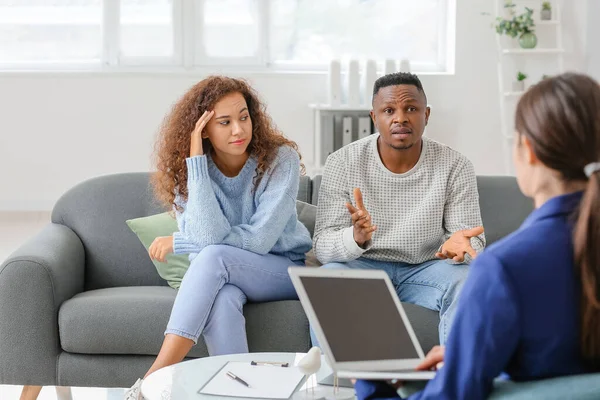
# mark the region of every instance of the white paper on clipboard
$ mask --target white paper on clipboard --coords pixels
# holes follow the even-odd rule
[[[302,381],[304,376],[297,367],[253,366],[248,362],[228,362],[212,377],[210,381],[199,390],[199,394],[222,396],[273,399],[289,399]],[[249,384],[249,388],[239,382],[227,376],[228,371],[239,377]]]

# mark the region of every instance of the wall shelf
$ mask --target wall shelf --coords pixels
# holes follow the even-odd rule
[[[557,54],[564,53],[564,49],[556,48],[546,48],[548,49],[541,48],[527,49],[515,48],[513,49],[502,49],[502,53],[506,55],[509,54],[528,55],[537,54]]]
[[[536,26],[555,25],[561,24],[560,23],[560,21],[556,20],[541,20],[535,22]]]
[[[333,106],[335,105],[317,104],[311,104],[308,106],[312,109],[322,111],[366,111],[370,112],[372,108],[369,106],[363,105],[365,106],[357,106],[341,105]]]

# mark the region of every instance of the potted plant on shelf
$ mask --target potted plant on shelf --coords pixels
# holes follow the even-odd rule
[[[513,90],[516,92],[524,92],[525,88],[525,79],[527,79],[527,75],[519,71],[517,75],[517,79],[513,83]]]
[[[537,44],[537,37],[534,32],[535,25],[532,18],[533,10],[526,7],[524,13],[519,15],[515,15],[510,19],[506,19],[499,17],[497,18],[496,31],[499,34],[505,34],[511,37],[515,38],[519,35],[519,43],[522,48],[527,49],[535,48]]]
[[[545,1],[542,3],[541,16],[541,20],[551,20],[552,18],[552,9],[551,4],[549,1]]]

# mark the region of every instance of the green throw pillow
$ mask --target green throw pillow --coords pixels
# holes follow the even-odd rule
[[[170,236],[179,230],[175,218],[168,212],[159,214],[135,219],[127,220],[126,222],[130,229],[136,234],[143,245],[148,250],[155,238],[161,236]],[[187,254],[179,255],[169,254],[166,258],[167,262],[163,263],[153,260],[153,262],[160,276],[168,282],[169,286],[178,289],[185,273],[189,267],[190,262]]]

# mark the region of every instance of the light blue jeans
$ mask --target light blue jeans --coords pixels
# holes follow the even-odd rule
[[[175,334],[192,340],[197,343],[199,336],[203,335],[210,356],[230,354],[248,353],[248,346],[242,306],[248,301],[257,302],[297,299],[297,295],[287,271],[288,266],[303,266],[304,262],[294,261],[282,256],[271,254],[261,255],[234,247],[225,245],[211,245],[203,249],[192,261],[183,279],[172,310],[165,334]]]
[[[391,280],[401,301],[418,305],[436,311],[440,313],[439,335],[440,345],[445,343],[453,320],[460,290],[467,276],[468,270],[468,264],[451,264],[443,260],[433,260],[420,264],[411,264],[396,262],[383,262],[362,258],[344,263],[331,263],[323,265],[322,268],[334,269],[339,268],[366,269],[374,269],[386,271]],[[311,339],[314,346],[319,345],[311,327]]]

